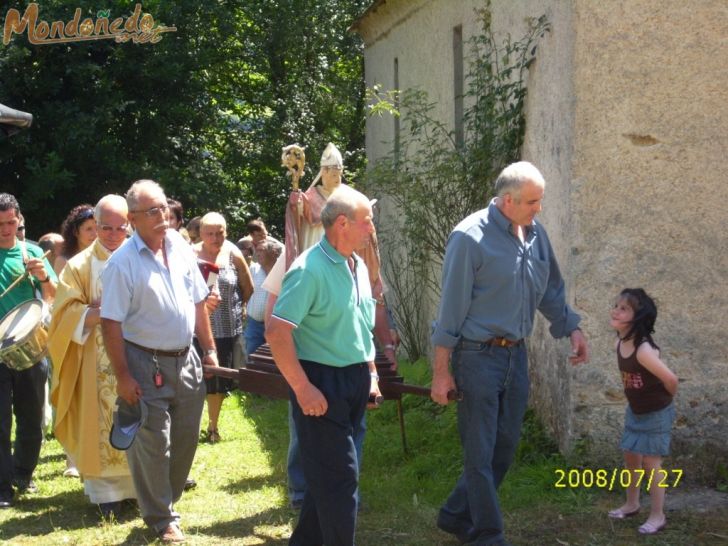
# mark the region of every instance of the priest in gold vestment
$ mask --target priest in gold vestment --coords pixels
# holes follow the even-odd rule
[[[116,397],[116,380],[105,350],[101,333],[99,311],[102,294],[101,275],[108,257],[127,240],[127,201],[119,195],[107,195],[99,201],[94,212],[97,223],[98,238],[92,245],[69,260],[61,274],[49,334],[49,350],[53,365],[51,392],[51,402],[56,409],[55,436],[75,462],[83,480],[85,492],[106,517],[119,513],[121,500],[136,498],[125,454],[109,445],[109,436]]]

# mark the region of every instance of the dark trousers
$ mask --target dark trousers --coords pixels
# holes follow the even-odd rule
[[[44,359],[31,368],[21,371],[13,370],[0,363],[0,498],[12,498],[13,494],[12,484],[13,478],[29,480],[38,462],[43,433],[42,424],[45,396],[45,386],[48,376],[48,362]],[[16,428],[15,443],[11,450],[12,414],[15,415]]]
[[[362,363],[339,368],[302,360],[303,368],[310,381],[322,392],[328,403],[327,413],[320,417],[311,417],[303,414],[295,396],[291,394],[293,419],[296,427],[307,487],[298,523],[289,541],[290,546],[353,546],[357,513],[358,467],[354,436],[355,425],[361,422],[366,408],[370,387],[370,378],[367,363]]]

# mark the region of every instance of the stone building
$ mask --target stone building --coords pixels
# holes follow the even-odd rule
[[[596,460],[617,462],[621,457],[618,448],[625,403],[613,348],[614,335],[608,326],[608,313],[616,295],[622,287],[644,286],[658,301],[657,339],[666,362],[680,377],[672,464],[681,464],[694,475],[711,476],[728,451],[728,345],[722,323],[728,307],[728,216],[719,197],[724,158],[728,157],[728,7],[724,0],[704,0],[699,2],[636,0],[491,0],[493,30],[500,35],[524,36],[526,17],[547,16],[552,30],[539,40],[536,58],[528,76],[527,125],[522,157],[539,166],[548,182],[541,221],[546,225],[566,279],[570,303],[584,316],[582,324],[592,347],[591,363],[573,370],[567,361],[568,343],[549,338],[546,321],[540,319],[531,340],[532,403],[565,452],[583,446]],[[462,87],[463,43],[480,29],[473,10],[484,7],[484,0],[377,0],[352,27],[364,39],[366,86],[381,85],[384,89],[422,87],[438,102],[438,118],[456,130],[462,108],[456,96]],[[396,125],[394,119],[373,117],[367,121],[367,151],[370,163],[387,153]]]

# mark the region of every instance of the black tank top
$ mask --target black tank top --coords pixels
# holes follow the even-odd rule
[[[639,363],[637,359],[637,349],[627,358],[622,357],[620,351],[621,339],[617,347],[618,366],[621,372],[625,395],[634,414],[643,414],[659,410],[668,406],[672,401],[672,396],[665,388],[663,382]]]

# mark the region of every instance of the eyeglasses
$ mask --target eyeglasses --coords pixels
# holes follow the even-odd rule
[[[128,231],[128,224],[124,224],[116,228],[112,226],[105,224],[98,224],[97,228],[106,234],[110,234],[114,232],[121,234],[122,233],[126,234]]]
[[[160,205],[162,206],[153,207],[146,210],[136,210],[130,212],[137,213],[144,213],[148,217],[153,217],[157,216],[160,212],[164,214],[169,209],[169,205]]]

